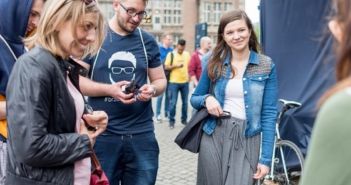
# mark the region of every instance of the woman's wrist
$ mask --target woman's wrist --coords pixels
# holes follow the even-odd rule
[[[209,94],[206,94],[208,95],[205,95],[203,103],[203,107],[206,107],[206,100],[211,96],[213,95]]]

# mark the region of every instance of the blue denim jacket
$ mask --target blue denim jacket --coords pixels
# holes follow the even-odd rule
[[[262,131],[261,148],[261,153],[259,163],[269,166],[271,165],[271,160],[273,148],[275,129],[275,124],[277,116],[277,93],[278,89],[277,84],[277,77],[274,63],[272,61],[269,57],[259,54],[253,51],[250,52],[249,62],[243,77],[244,100],[246,111],[247,125],[244,133],[246,137],[251,137],[261,133]],[[211,82],[208,75],[207,63],[204,68],[198,85],[190,100],[193,107],[197,109],[204,107],[205,103],[205,99],[209,94],[210,84]],[[213,94],[223,108],[224,103],[226,86],[231,75],[231,70],[230,65],[231,57],[229,54],[222,65],[224,65],[225,75],[216,80],[214,87]],[[204,125],[203,130],[206,134],[210,135],[213,133],[216,126],[216,119],[211,116]]]

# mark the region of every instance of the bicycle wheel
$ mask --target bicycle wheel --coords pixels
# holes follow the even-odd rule
[[[303,169],[304,159],[302,154],[300,150],[293,142],[286,140],[281,140],[276,143],[276,157],[274,160],[273,173],[274,177],[273,181],[281,185],[297,185],[302,171]],[[285,163],[287,175],[285,174],[284,165],[284,161],[285,159]],[[281,152],[284,154],[282,158]]]

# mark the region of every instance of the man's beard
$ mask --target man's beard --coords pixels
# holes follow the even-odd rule
[[[37,29],[35,28],[30,31],[27,31],[25,34],[25,38],[30,37],[34,35]]]

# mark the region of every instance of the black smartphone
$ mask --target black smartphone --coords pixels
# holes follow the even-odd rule
[[[124,93],[128,94],[131,93],[135,93],[137,89],[137,85],[135,80],[133,80],[127,85],[126,86],[124,92]]]
[[[231,117],[231,113],[226,111],[222,111],[224,112],[218,117],[223,118],[230,118]]]

